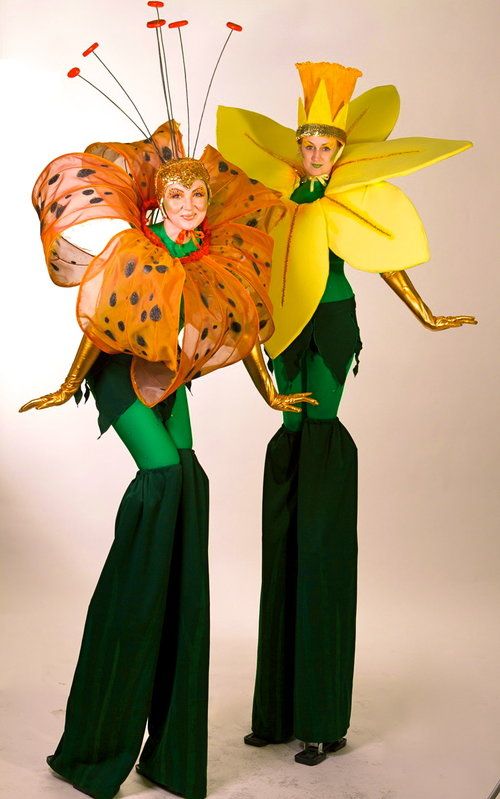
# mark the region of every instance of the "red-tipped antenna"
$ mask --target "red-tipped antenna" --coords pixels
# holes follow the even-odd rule
[[[95,42],[82,52],[83,57],[87,57],[92,54],[100,63],[117,84],[128,99],[137,113],[147,133],[147,137],[152,141],[152,135],[147,125],[147,124],[133,99],[118,79],[96,52],[99,46],[99,42]]]
[[[88,84],[103,96],[117,108],[121,113],[125,115],[140,132],[143,138],[151,140],[156,149],[156,146],[150,135],[139,126],[131,116],[104,92],[82,75],[79,68],[73,67],[68,71],[67,76],[69,78],[73,78],[78,77]]]
[[[158,9],[164,5],[158,0],[149,0],[148,5],[156,9],[158,19],[146,22],[148,28],[155,30],[156,34],[161,80],[166,107],[173,154],[175,158],[179,157],[175,132],[175,128],[173,118],[173,107],[170,89],[165,49],[164,45],[162,27],[166,24],[165,20],[160,18]]]
[[[194,157],[200,133],[202,123],[208,99],[212,84],[219,64],[231,36],[235,31],[240,32],[243,30],[242,26],[233,22],[227,22],[226,25],[230,30],[229,35],[228,35],[217,60],[211,77],[209,83],[203,106],[200,119],[193,151],[193,157]]]
[[[188,20],[180,20],[169,23],[169,29],[176,29],[178,30],[181,53],[183,67],[185,86],[187,117],[187,155],[190,156],[190,112],[186,64],[181,31],[181,28],[188,25]]]

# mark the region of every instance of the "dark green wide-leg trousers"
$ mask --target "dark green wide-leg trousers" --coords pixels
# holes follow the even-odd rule
[[[97,799],[112,799],[133,767],[141,748],[147,721],[150,735],[141,758],[142,773],[188,799],[204,799],[206,792],[209,614],[207,549],[208,545],[208,481],[192,450],[181,450],[179,465],[139,471],[125,493],[117,517],[114,541],[89,607],[80,654],[68,702],[64,734],[54,755],[47,759],[53,769],[80,790]]]
[[[346,735],[350,719],[355,640],[357,549],[357,449],[345,427],[336,418],[331,420],[306,420],[301,431],[291,432],[283,426],[268,444],[264,476],[262,585],[260,612],[258,658],[253,710],[252,729],[255,735],[271,742],[281,742],[293,736],[305,741],[334,741]]]

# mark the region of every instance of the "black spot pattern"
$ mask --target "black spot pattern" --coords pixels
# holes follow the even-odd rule
[[[238,171],[234,169],[231,169],[230,172],[233,175],[238,175]]]
[[[249,200],[249,201],[253,202],[255,200],[255,196],[252,194],[250,194],[248,198]]]
[[[52,185],[59,179],[60,175],[60,173],[57,173],[57,174],[51,177],[48,181],[48,185]]]
[[[154,295],[152,292],[149,296],[149,301],[152,301],[154,296]]]
[[[140,335],[139,334],[136,338],[138,344],[142,347],[146,347],[147,345],[147,344],[144,338]]]
[[[236,303],[233,299],[228,297],[227,300],[230,306],[234,308],[236,307]]]
[[[232,323],[231,321],[230,327],[233,332],[237,333],[241,332],[241,325],[239,322],[235,321],[233,321]]]
[[[161,310],[158,305],[154,305],[149,314],[150,320],[154,322],[160,321],[162,317],[162,313]]]
[[[144,159],[147,163],[148,162],[151,160],[151,157],[149,153],[145,152],[144,155]]]
[[[168,271],[168,267],[164,265],[158,265],[160,266],[156,266],[156,271],[161,274],[163,274],[167,272]]]
[[[94,190],[92,189],[85,189],[87,190],[83,190],[82,193],[84,195],[90,195],[94,193]]]
[[[118,323],[118,326],[119,330],[123,332],[125,330],[125,326],[124,322],[120,320]]]
[[[249,182],[254,185],[256,185],[258,182],[258,180],[251,178],[249,178]]]
[[[104,195],[111,195],[114,193],[110,191],[106,191],[105,190]]]
[[[61,216],[64,211],[66,207],[54,201],[51,205],[49,210],[53,213],[54,213],[57,219]]]
[[[261,320],[259,323],[259,329],[263,329],[266,325],[267,324],[267,320]]]
[[[80,169],[77,173],[77,178],[82,178],[87,177],[93,174],[95,174],[95,170],[88,168],[82,168],[84,169]],[[104,166],[106,165],[101,165]]]
[[[129,261],[126,265],[124,271],[124,273],[126,277],[130,277],[133,273],[136,267],[136,262],[134,261]]]
[[[56,264],[52,263],[51,265],[55,272],[60,271],[59,267]]]
[[[200,296],[202,301],[206,308],[209,308],[209,302],[207,296],[202,292],[200,292]]]
[[[222,161],[220,162],[219,163],[218,168],[221,173],[227,172],[229,168],[227,163],[226,163]]]
[[[97,204],[103,201],[103,199],[99,197],[95,197],[89,200],[90,205],[91,204]]]
[[[260,270],[256,263],[254,262],[252,262],[253,269],[254,269],[257,275],[260,275]]]
[[[106,316],[104,319],[105,323],[108,324],[109,324],[109,317]]]
[[[133,292],[130,296],[130,304],[135,305],[136,305],[139,300],[139,296],[137,292]]]
[[[147,318],[147,313],[144,309],[144,311],[142,311],[140,319],[141,319],[141,322],[145,322]]]
[[[117,300],[117,296],[115,292],[113,292],[110,297],[109,300],[109,304],[112,308],[113,307],[116,305]]]
[[[151,265],[147,264],[148,265],[144,265],[143,270],[143,272],[147,274],[151,272],[153,268]]]
[[[171,160],[172,156],[172,152],[170,148],[165,146],[163,147],[162,148],[162,153],[164,160]]]
[[[108,329],[107,328],[104,332],[106,336],[113,340],[114,341],[116,341],[116,339],[113,333]]]
[[[235,246],[240,248],[243,244],[243,238],[238,234],[234,234],[232,237],[232,241]]]
[[[205,327],[202,331],[201,336],[201,340],[205,340],[208,335],[208,328]]]
[[[246,224],[247,226],[252,227],[256,227],[258,223],[257,219],[255,218],[251,218],[253,219],[248,220]]]

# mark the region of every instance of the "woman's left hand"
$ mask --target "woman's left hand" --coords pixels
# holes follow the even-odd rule
[[[438,331],[461,326],[467,324],[476,325],[478,323],[475,317],[467,315],[453,316],[437,316],[431,315],[429,319],[423,322],[428,329]]]
[[[267,400],[271,408],[283,412],[301,413],[302,409],[303,408],[297,407],[298,403],[306,403],[317,406],[318,405],[318,401],[312,397],[311,392],[305,392],[301,393],[286,395],[276,393]]]

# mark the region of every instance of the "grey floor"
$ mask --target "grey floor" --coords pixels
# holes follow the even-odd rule
[[[494,596],[486,586],[477,585],[473,595],[464,596],[462,606],[435,593],[430,597],[401,596],[396,604],[388,594],[372,605],[368,594],[361,594],[354,710],[347,748],[317,767],[309,768],[293,763],[297,742],[258,750],[242,745],[242,737],[248,730],[254,662],[254,639],[236,631],[231,636],[216,624],[212,650],[209,773],[209,795],[215,799],[448,799],[487,799],[500,774],[498,674],[490,636],[496,625]],[[54,576],[54,589],[39,590],[44,581],[31,580],[33,594],[24,592],[1,619],[7,645],[3,659],[5,690],[1,708],[6,732],[1,753],[1,799],[70,799],[77,795],[72,788],[50,773],[43,760],[57,742],[63,722],[63,710],[80,635],[80,619],[86,600],[80,592],[66,591],[64,604],[58,598],[61,577]],[[133,773],[122,787],[120,797],[167,796]],[[215,615],[222,611],[215,591]]]

